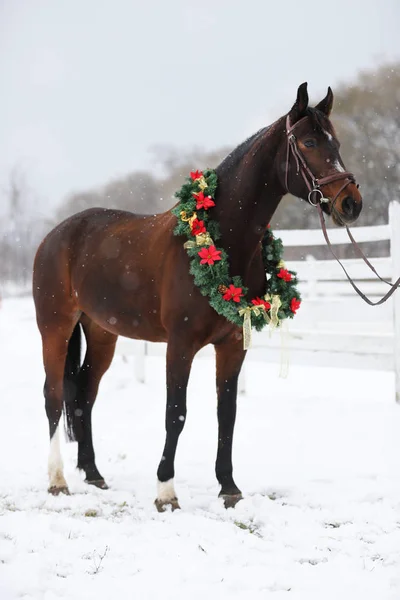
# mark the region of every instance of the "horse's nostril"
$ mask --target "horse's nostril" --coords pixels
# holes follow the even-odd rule
[[[355,210],[355,202],[353,198],[349,196],[348,196],[343,199],[342,204],[342,210],[345,215],[350,217],[354,216]]]

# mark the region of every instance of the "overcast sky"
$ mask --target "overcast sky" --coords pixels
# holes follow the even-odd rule
[[[400,57],[400,0],[336,0],[328,3],[321,0],[158,0],[0,0],[0,189],[4,191],[10,170],[17,164],[25,173],[30,187],[45,208],[52,209],[68,192],[98,185],[113,177],[151,164],[150,147],[158,143],[186,147],[197,145],[208,149],[239,142],[289,109],[294,100],[298,85],[307,79],[311,96],[315,99],[324,96],[327,86],[354,79],[358,70]]]

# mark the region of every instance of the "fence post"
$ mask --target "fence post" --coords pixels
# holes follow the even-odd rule
[[[244,362],[241,369],[238,380],[238,392],[241,396],[246,394],[246,367],[245,362]]]
[[[315,299],[317,295],[316,291],[317,289],[317,275],[316,273],[317,261],[313,255],[308,254],[306,257],[307,273],[307,281],[305,287],[306,293],[306,297]]]
[[[398,278],[400,273],[400,202],[394,201],[389,204],[390,245],[390,254],[392,261],[392,283]],[[400,402],[400,291],[397,291],[393,296],[394,343],[395,386],[396,398],[396,402]]]
[[[140,383],[145,383],[145,357],[147,353],[147,342],[141,341],[136,344],[135,363],[134,365],[136,381]]]

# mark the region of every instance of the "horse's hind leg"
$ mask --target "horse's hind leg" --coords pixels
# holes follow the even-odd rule
[[[69,347],[70,339],[73,334],[75,324],[73,320],[66,319],[63,322],[41,327],[43,347],[43,359],[46,377],[44,386],[45,406],[49,424],[50,442],[50,449],[48,463],[49,485],[49,492],[56,495],[61,492],[69,494],[63,471],[63,463],[61,457],[59,435],[60,422],[63,406],[63,389],[66,358]]]
[[[87,483],[94,485],[103,489],[108,489],[104,479],[96,467],[92,435],[92,410],[97,394],[100,380],[109,367],[114,355],[117,336],[106,331],[89,319],[86,315],[82,315],[81,320],[87,343],[86,355],[79,374],[77,406],[80,423],[80,435],[78,439],[78,460],[77,467],[85,472],[85,479]]]

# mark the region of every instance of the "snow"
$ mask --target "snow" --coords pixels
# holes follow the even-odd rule
[[[394,402],[394,381],[391,373],[290,366],[288,379],[279,379],[279,366],[249,361],[246,376],[247,396],[240,397],[234,448],[235,479],[246,498],[233,509],[225,510],[219,498],[214,472],[216,445],[216,408],[213,361],[205,357],[194,364],[189,390],[188,414],[177,452],[175,486],[183,510],[158,514],[153,504],[156,492],[156,471],[164,443],[165,367],[160,356],[147,359],[147,385],[134,383],[133,362],[118,354],[103,381],[94,413],[94,431],[97,465],[112,489],[105,491],[87,486],[75,469],[76,445],[61,443],[66,476],[72,496],[51,497],[47,493],[48,432],[42,395],[43,377],[40,345],[31,298],[4,300],[0,313],[0,415],[0,600],[86,600],[131,599],[196,600],[204,597],[235,600],[275,598],[305,599],[400,600],[400,406]]]

